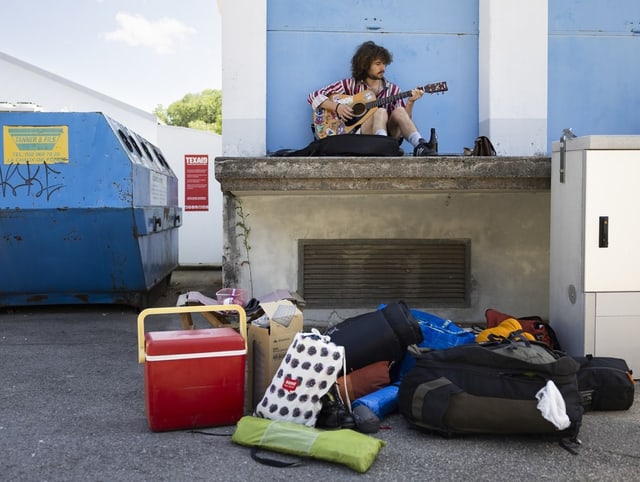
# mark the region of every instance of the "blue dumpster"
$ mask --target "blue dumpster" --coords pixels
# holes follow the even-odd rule
[[[68,304],[125,304],[143,309],[167,286],[172,272],[178,266],[178,231],[183,213],[178,204],[178,186],[176,177],[158,148],[123,125],[101,113],[0,112],[1,139],[0,148],[0,306]]]

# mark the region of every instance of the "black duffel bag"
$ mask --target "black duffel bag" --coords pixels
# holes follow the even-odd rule
[[[576,442],[583,413],[576,375],[579,365],[574,359],[551,350],[544,343],[506,340],[504,341],[470,344],[418,354],[415,365],[401,380],[398,398],[399,410],[410,423],[419,428],[448,435],[467,433],[508,434],[535,434],[558,433],[568,441]],[[536,395],[551,379],[562,396],[570,426],[561,430],[544,418],[537,406],[538,402]]]
[[[345,348],[345,353],[347,372],[359,369],[378,361],[399,362],[404,358],[408,346],[420,343],[423,339],[423,334],[419,324],[412,315],[410,309],[405,302],[399,300],[373,312],[366,313],[349,318],[330,328],[325,334],[330,336],[332,342]]]
[[[620,358],[587,355],[573,358],[581,365],[577,374],[578,388],[581,394],[585,410],[599,410],[603,411],[626,410],[633,405],[635,393],[635,383],[631,370],[625,360]]]

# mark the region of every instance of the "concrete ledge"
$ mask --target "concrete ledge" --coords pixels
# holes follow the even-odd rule
[[[550,191],[551,157],[481,157],[440,155],[431,157],[303,157],[216,157],[215,162],[215,174],[223,192],[257,192],[280,191],[292,192],[327,191],[449,191],[453,190],[476,191]]]

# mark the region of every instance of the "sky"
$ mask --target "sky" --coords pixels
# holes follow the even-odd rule
[[[151,113],[159,104],[165,108],[188,93],[199,93],[206,89],[221,89],[221,42],[220,12],[217,0],[5,0],[1,2],[0,51],[18,59]],[[2,82],[0,78],[0,98]]]

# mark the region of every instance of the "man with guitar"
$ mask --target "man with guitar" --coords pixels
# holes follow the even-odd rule
[[[329,135],[346,134],[359,130],[362,134],[390,135],[397,138],[401,142],[403,138],[414,146],[413,156],[425,156],[436,152],[436,147],[425,140],[418,130],[412,119],[413,104],[424,95],[425,88],[418,88],[402,93],[399,86],[385,79],[385,69],[392,61],[392,54],[385,48],[367,40],[358,47],[351,61],[352,77],[335,82],[309,94],[308,100],[314,111],[314,128],[316,137],[323,138]],[[434,92],[447,90],[445,83],[441,82],[435,88]]]

